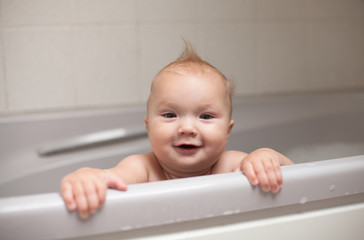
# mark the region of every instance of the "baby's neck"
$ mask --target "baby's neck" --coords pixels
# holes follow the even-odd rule
[[[166,180],[176,179],[190,177],[201,176],[206,175],[210,175],[212,172],[212,168],[210,168],[204,171],[191,173],[182,173],[172,172],[165,169],[163,169],[163,172],[166,178]]]

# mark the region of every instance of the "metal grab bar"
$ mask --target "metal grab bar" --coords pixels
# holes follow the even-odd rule
[[[37,149],[38,155],[44,156],[66,151],[68,151],[100,144],[103,144],[112,141],[121,140],[138,137],[147,136],[147,133],[144,127],[133,127],[127,129],[121,128],[103,131],[88,134],[58,141],[53,142],[45,144]]]

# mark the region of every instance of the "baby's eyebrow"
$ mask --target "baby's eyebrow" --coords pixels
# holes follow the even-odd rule
[[[207,103],[200,106],[201,109],[205,109],[209,110],[210,109],[212,110],[219,109],[219,106],[215,103]]]
[[[157,104],[157,109],[160,111],[170,111],[178,109],[178,107],[174,104],[170,102],[161,102]]]
[[[175,107],[173,106],[174,104],[169,101],[161,101],[157,103],[157,106],[160,107]]]

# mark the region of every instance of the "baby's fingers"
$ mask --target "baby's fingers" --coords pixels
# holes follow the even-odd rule
[[[275,173],[277,180],[277,181],[279,188],[281,188],[283,184],[283,181],[282,172],[279,164],[277,163],[275,166]]]
[[[93,214],[94,213],[95,213],[100,205],[100,198],[101,197],[101,198],[104,196],[101,196],[99,197],[98,192],[98,188],[102,186],[100,185],[98,186],[96,181],[95,183],[92,181],[88,181],[83,183],[83,185],[87,202],[88,206],[88,212]],[[102,198],[101,200],[103,203],[103,199]]]
[[[277,193],[279,190],[282,184],[282,176],[279,164],[275,159],[271,159],[271,161],[266,161],[263,163],[270,187],[270,189],[273,193]]]
[[[127,185],[113,172],[109,170],[104,170],[104,172],[103,179],[107,186],[108,187],[114,188],[118,190],[125,191],[127,190]]]
[[[61,194],[63,199],[65,203],[67,208],[71,211],[75,210],[76,208],[76,204],[75,200],[73,196],[73,192],[72,185],[68,182],[66,181],[62,181],[61,188]]]
[[[259,184],[259,180],[258,179],[255,171],[253,165],[249,162],[248,162],[243,165],[242,169],[244,173],[253,186],[255,186]]]
[[[105,201],[106,197],[107,191],[108,186],[106,185],[104,181],[99,181],[95,183],[97,187],[97,193],[96,193],[98,198],[98,202],[99,206],[103,205]]]
[[[268,191],[273,191],[271,192],[276,193],[278,192],[280,187],[277,180],[277,177],[274,171],[268,171],[270,172],[266,172],[267,177],[268,181],[269,189]]]
[[[260,163],[256,163],[255,167],[259,183],[262,189],[266,192],[267,192],[271,191],[271,187],[269,175],[268,177],[265,167],[259,162]]]
[[[74,194],[76,201],[77,207],[80,217],[84,219],[88,218],[89,214],[89,207],[88,202],[86,198],[86,194],[83,186],[81,182],[78,182],[74,184]]]

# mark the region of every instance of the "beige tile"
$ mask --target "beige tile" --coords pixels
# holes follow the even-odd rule
[[[4,38],[4,50],[6,58],[6,73],[8,92],[9,110],[21,110],[44,109],[63,107],[72,107],[74,104],[74,97],[70,58],[71,54],[71,36],[70,31],[66,30],[44,29],[30,29],[28,30],[4,30],[3,34]]]
[[[41,24],[62,24],[69,23],[70,19],[71,9],[70,0],[7,0],[1,0],[2,15],[3,25],[6,26],[28,25]]]
[[[75,23],[98,23],[96,24],[105,23],[137,23],[137,1],[133,0],[72,0],[73,8],[73,14],[72,18]]]
[[[360,76],[359,80],[358,85],[360,88],[364,88],[364,44],[361,44],[360,43],[361,51],[361,65],[360,70],[361,68]],[[364,1],[362,1],[361,10],[361,17],[360,21],[359,26],[361,32],[361,36],[360,41],[362,43],[364,42]]]
[[[87,29],[83,28],[74,30],[74,37],[75,41],[74,52],[74,64],[78,103],[79,106],[108,105],[112,105],[130,103],[135,103],[138,99],[138,83],[137,72],[138,68],[137,47],[137,39],[136,28],[132,27],[113,27],[93,28],[91,27]]]
[[[3,51],[2,36],[2,30],[0,27],[0,113],[3,112],[5,112],[7,109],[6,99],[7,95],[7,91],[5,83],[5,66],[3,60],[3,55],[4,49]]]
[[[305,24],[296,23],[286,24],[273,24],[263,23],[257,25],[256,34],[256,46],[257,56],[256,69],[258,88],[259,92],[265,93],[278,92],[302,91],[307,90],[308,86],[307,78],[308,74],[307,60],[306,28]]]
[[[312,7],[312,17],[317,20],[318,19],[322,20],[333,19],[345,19],[360,18],[360,12],[363,7],[363,0],[309,0]]]
[[[218,0],[199,0],[199,20],[203,22],[210,22],[233,21],[251,21],[253,17],[253,0],[228,0],[224,1]]]
[[[4,16],[3,12],[3,8],[1,4],[1,0],[0,2],[0,28],[4,27],[3,26],[3,16]]]
[[[254,71],[255,66],[254,57],[254,47],[253,24],[214,24],[212,25],[202,25],[199,30],[201,34],[201,43],[204,55],[205,55],[207,60],[222,72],[229,80],[233,80],[235,84],[235,94],[238,95],[254,94],[256,90]]]
[[[150,24],[157,23],[161,24],[182,23],[196,23],[198,19],[198,1],[194,0],[172,0],[174,1],[166,0],[139,0],[139,16],[141,24]]]
[[[272,21],[283,21],[290,22],[295,20],[301,21],[302,19],[306,19],[307,15],[307,2],[304,0],[273,0],[275,1],[269,0],[254,0],[254,15],[258,22],[265,22],[272,23]]]
[[[167,26],[163,26],[142,26],[140,30],[140,55],[141,53],[140,63],[141,93],[144,101],[148,98],[150,90],[150,85],[155,75],[165,66],[176,59],[182,52],[184,45],[182,37],[186,40],[190,41],[200,54],[200,46],[198,36],[197,27],[193,25],[171,25]]]
[[[360,63],[361,53],[357,50],[361,49],[362,43],[358,29],[360,27],[354,23],[329,23],[323,22],[321,23],[314,23],[312,27],[311,44],[312,45],[311,52],[312,57],[311,62],[312,79],[311,86],[312,89],[338,89],[355,88],[358,83],[361,69]]]
[[[7,111],[6,96],[6,92],[4,79],[1,75],[0,78],[0,114],[3,113],[5,113]]]

